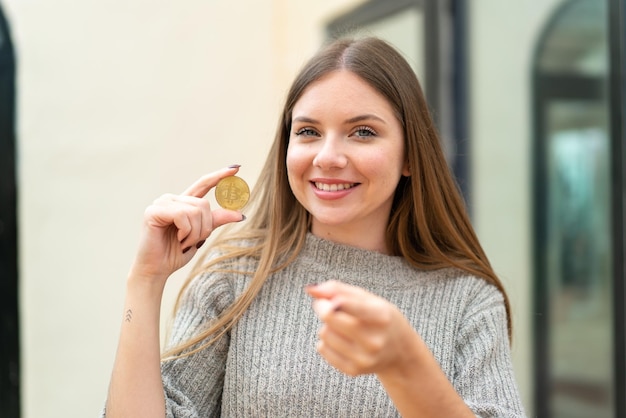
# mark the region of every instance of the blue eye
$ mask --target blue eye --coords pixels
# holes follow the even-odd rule
[[[315,130],[311,128],[306,127],[300,129],[295,132],[295,135],[300,136],[318,136],[318,134]]]
[[[371,128],[367,126],[362,126],[357,128],[354,132],[354,134],[358,137],[369,137],[376,136],[376,132]]]

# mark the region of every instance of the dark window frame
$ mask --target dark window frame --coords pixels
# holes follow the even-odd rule
[[[0,5],[0,342],[0,412],[0,416],[15,418],[20,417],[20,352],[18,294],[18,256],[16,158],[15,123],[15,56],[8,22]]]
[[[626,383],[626,286],[625,282],[626,270],[626,247],[625,243],[626,231],[626,157],[626,127],[624,123],[626,116],[626,6],[626,0],[609,0],[609,9],[608,13],[610,71],[609,87],[611,143],[612,216],[613,228],[613,279],[614,362],[615,410],[617,418],[626,416]]]

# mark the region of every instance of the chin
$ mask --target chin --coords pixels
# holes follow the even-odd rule
[[[347,219],[342,216],[324,216],[320,217],[312,216],[312,225],[317,225],[318,228],[323,229],[329,230],[331,231],[349,227],[351,224],[352,219]]]

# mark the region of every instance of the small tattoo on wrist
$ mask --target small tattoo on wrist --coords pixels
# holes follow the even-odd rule
[[[128,309],[125,314],[125,322],[131,322],[132,316],[132,310],[130,309]]]

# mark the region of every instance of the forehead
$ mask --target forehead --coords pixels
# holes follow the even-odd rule
[[[392,106],[383,94],[362,78],[353,72],[346,70],[335,70],[308,85],[300,97],[296,102],[292,114],[317,110],[339,110],[348,108],[363,111],[374,111],[394,114]]]

